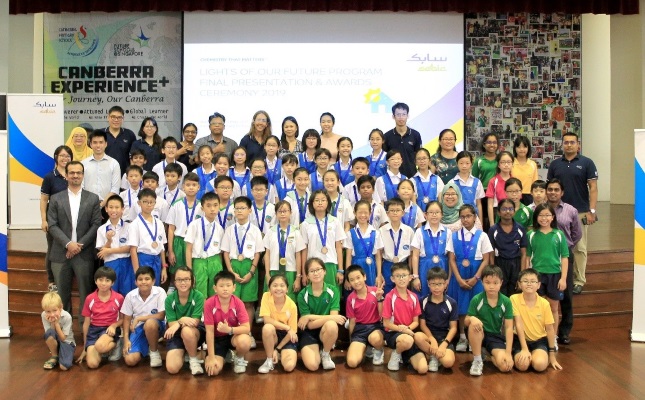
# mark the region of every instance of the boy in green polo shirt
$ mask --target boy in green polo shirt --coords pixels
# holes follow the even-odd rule
[[[509,372],[513,367],[512,349],[513,337],[513,309],[510,299],[500,292],[503,276],[502,270],[496,266],[485,266],[482,272],[482,280],[484,291],[474,296],[470,303],[467,315],[465,319],[465,325],[468,330],[468,339],[471,346],[474,359],[470,369],[470,375],[479,376],[483,373],[482,347],[486,348],[491,354],[494,365],[502,372]]]

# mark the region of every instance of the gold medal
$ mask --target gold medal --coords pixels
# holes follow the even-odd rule
[[[430,201],[429,197],[425,196],[423,199],[423,203],[428,204]]]
[[[365,260],[365,261],[367,265],[371,265],[372,263],[372,259],[371,257],[367,257]]]
[[[240,261],[243,261],[245,258],[243,254],[239,254],[237,258],[239,262]]]
[[[436,255],[432,257],[432,262],[436,264],[439,263],[440,259],[439,256]]]
[[[152,248],[156,249],[158,248],[158,244],[156,241],[151,244]]]
[[[396,255],[393,259],[393,263],[398,263],[399,261],[399,257],[397,256]]]
[[[323,247],[321,250],[322,255],[323,254],[327,254],[328,253],[328,249],[327,247]]]
[[[280,265],[285,266],[286,266],[287,262],[287,260],[284,256],[283,258],[280,258],[279,261]]]
[[[468,259],[464,259],[462,262],[462,266],[467,267],[471,266],[470,265],[470,263]]]

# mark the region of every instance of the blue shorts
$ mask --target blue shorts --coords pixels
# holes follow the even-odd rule
[[[73,364],[74,358],[75,344],[71,344],[60,340],[55,330],[50,328],[45,333],[43,337],[46,341],[49,337],[53,337],[58,343],[58,360],[61,365],[69,369]]]
[[[183,340],[181,336],[181,332],[183,328],[177,330],[172,338],[166,341],[166,350],[168,351],[178,349],[185,350],[185,346]],[[199,323],[196,327],[199,333],[199,338],[197,344],[198,347],[202,345],[205,341],[206,334],[205,327],[203,323]]]
[[[129,335],[129,340],[131,344],[129,354],[140,353],[142,357],[146,357],[149,352],[149,345],[143,328],[144,324],[143,323],[136,327],[134,332]],[[165,321],[153,320],[158,322],[159,337],[163,337],[163,334],[165,330]]]
[[[126,257],[120,258],[105,263],[105,266],[109,267],[115,271],[116,275],[116,279],[112,287],[113,290],[121,294],[125,297],[130,291],[136,288],[133,268],[130,256]]]
[[[311,329],[307,328],[303,330],[300,330],[298,335],[299,339],[299,346],[301,350],[304,346],[312,345],[318,345],[322,347],[322,342],[320,338],[321,330],[323,328]]]
[[[362,343],[366,345],[370,345],[369,344],[368,338],[373,331],[380,330],[383,334],[384,332],[383,326],[380,322],[372,324],[363,324],[357,323],[355,326],[351,336],[351,342],[357,342]]]
[[[232,336],[228,335],[224,336],[215,336],[215,355],[220,357],[225,358],[229,350],[235,350],[235,348],[232,344]]]
[[[397,339],[400,335],[404,334],[400,332],[390,331],[385,333],[385,339],[388,347],[395,350],[396,346]],[[414,343],[411,348],[405,351],[401,354],[404,363],[409,363],[410,358],[416,354],[422,352]]]
[[[532,352],[539,349],[544,351],[544,352],[548,353],[548,341],[546,337],[542,337],[536,341],[532,341],[526,340],[527,345],[529,352],[533,353]],[[512,354],[514,356],[521,351],[521,347],[518,336],[514,335]]]
[[[545,296],[552,300],[560,301],[560,292],[558,288],[558,283],[561,278],[561,273],[545,273],[540,275],[541,286],[538,290],[538,294],[541,296]]]
[[[434,331],[430,330],[433,336],[436,340],[439,346],[445,340],[448,332],[446,331]],[[454,352],[455,350],[454,344],[451,342],[449,343],[448,344],[447,349],[449,349]]]
[[[278,340],[276,344],[276,345],[282,342],[287,334],[288,332],[289,331],[280,330],[276,329],[276,333]],[[288,341],[282,348],[282,350],[292,350],[296,351],[298,350],[297,343],[294,343],[290,341]]]
[[[96,342],[102,335],[107,334],[107,327],[105,327],[90,325],[87,334],[85,342],[85,349],[91,346],[94,346]],[[116,328],[116,331],[114,337],[111,337],[112,341],[117,341],[121,335],[121,328]]]

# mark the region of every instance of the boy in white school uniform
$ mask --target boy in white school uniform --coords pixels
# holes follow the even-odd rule
[[[188,171],[186,166],[182,163],[177,160],[176,155],[179,145],[178,141],[173,137],[170,136],[163,139],[162,144],[162,152],[165,156],[165,159],[158,163],[152,168],[152,172],[155,172],[159,177],[159,187],[163,187],[166,185],[164,172],[167,165],[171,163],[176,163],[181,166],[182,170],[182,174],[179,180],[183,179],[183,177]]]
[[[138,199],[138,194],[141,188],[142,182],[143,172],[142,168],[136,165],[131,165],[127,167],[125,174],[128,184],[127,189],[121,192],[120,196],[123,200],[124,204],[123,215],[123,219],[128,222],[133,221],[136,216],[135,210]]]

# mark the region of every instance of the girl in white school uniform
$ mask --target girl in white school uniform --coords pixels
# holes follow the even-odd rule
[[[303,265],[307,259],[315,257],[322,259],[325,264],[326,268],[325,282],[331,285],[337,285],[342,284],[344,277],[343,259],[342,258],[343,242],[346,238],[346,234],[339,220],[330,214],[332,204],[328,194],[324,190],[320,189],[313,192],[310,198],[308,206],[310,214],[300,226],[301,235],[307,247],[303,250],[302,255]]]
[[[298,300],[296,294],[301,289],[302,265],[301,253],[305,248],[305,244],[300,233],[298,226],[291,224],[291,220],[292,208],[289,202],[282,200],[275,205],[277,219],[278,223],[271,227],[264,239],[265,252],[264,257],[264,263],[266,272],[265,279],[265,292],[267,289],[267,284],[272,276],[279,274],[285,275],[288,285],[288,295],[294,302]]]
[[[298,227],[305,219],[308,213],[309,191],[310,175],[307,169],[303,167],[298,167],[293,174],[295,187],[294,190],[288,192],[285,199],[291,206],[291,224]]]
[[[381,236],[379,231],[369,224],[369,219],[371,208],[370,204],[364,200],[359,200],[354,207],[354,212],[356,216],[356,226],[349,231],[343,246],[347,249],[345,265],[359,265],[364,269],[368,286],[376,286],[377,271],[381,270],[383,244],[381,240]]]
[[[375,191],[378,195],[381,201],[384,202],[393,198],[396,196],[397,185],[403,180],[408,179],[399,172],[403,161],[401,153],[399,150],[394,149],[388,151],[386,157],[386,162],[388,166],[387,172],[376,180]]]
[[[452,236],[450,230],[441,224],[442,210],[440,203],[436,201],[432,201],[427,205],[426,216],[427,223],[416,230],[412,243],[412,259],[413,273],[419,275],[419,280],[413,281],[413,286],[416,291],[420,293],[420,298],[426,297],[430,292],[427,281],[427,274],[430,269],[438,266],[450,274],[447,252],[448,243],[451,242]]]
[[[415,187],[416,203],[423,210],[425,210],[430,202],[438,200],[439,195],[442,191],[444,185],[442,180],[430,170],[430,154],[428,150],[423,147],[416,152],[415,159],[418,172],[413,176],[411,180]]]
[[[354,213],[350,201],[339,192],[340,186],[339,176],[336,170],[328,170],[323,176],[324,187],[332,202],[331,215],[335,217],[339,220],[345,231],[349,231],[350,227],[350,223],[354,218]]]
[[[402,220],[403,223],[415,229],[425,222],[423,208],[418,206],[414,201],[414,186],[410,180],[402,180],[397,187],[397,191],[398,197],[405,203],[404,214]]]

